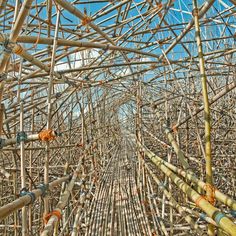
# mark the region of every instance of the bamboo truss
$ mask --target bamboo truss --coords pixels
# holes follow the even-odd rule
[[[131,1],[83,0],[79,1],[65,0],[0,0],[0,215],[0,235],[28,236],[35,235],[49,236],[104,235],[161,235],[165,236],[184,235],[236,235],[236,100],[235,13],[236,1],[208,0]]]

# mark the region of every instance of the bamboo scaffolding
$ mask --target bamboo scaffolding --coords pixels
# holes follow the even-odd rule
[[[202,1],[198,8],[196,0],[191,5],[186,1],[108,1],[98,0],[84,1],[52,0],[40,1],[24,0],[8,1],[0,0],[0,176],[0,235],[82,235],[138,235],[228,235],[235,235],[236,189],[235,135],[236,125],[235,35],[234,10],[236,1]]]

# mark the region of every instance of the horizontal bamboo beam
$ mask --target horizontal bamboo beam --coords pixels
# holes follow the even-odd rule
[[[31,198],[29,195],[25,195],[1,207],[0,208],[0,220],[4,219],[5,218],[15,211],[31,203]],[[54,189],[52,188],[66,181],[70,178],[70,176],[66,176],[58,179],[49,183],[48,188],[50,190]],[[35,195],[35,197],[36,199],[44,193],[42,189],[36,189],[31,192]]]

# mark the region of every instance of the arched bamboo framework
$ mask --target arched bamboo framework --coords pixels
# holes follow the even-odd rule
[[[0,0],[0,182],[0,235],[40,235],[44,236],[109,235],[236,235],[236,126],[235,13],[236,1],[209,0],[205,1],[199,0],[188,1],[180,0],[131,0],[116,1],[96,0]]]

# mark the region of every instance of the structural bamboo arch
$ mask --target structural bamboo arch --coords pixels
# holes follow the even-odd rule
[[[0,0],[0,136],[0,235],[28,236],[35,235],[47,236],[108,235],[165,235],[236,235],[236,119],[235,20],[236,0],[194,0],[190,1],[176,0],[155,0],[145,1],[129,0],[117,1],[95,0]]]

